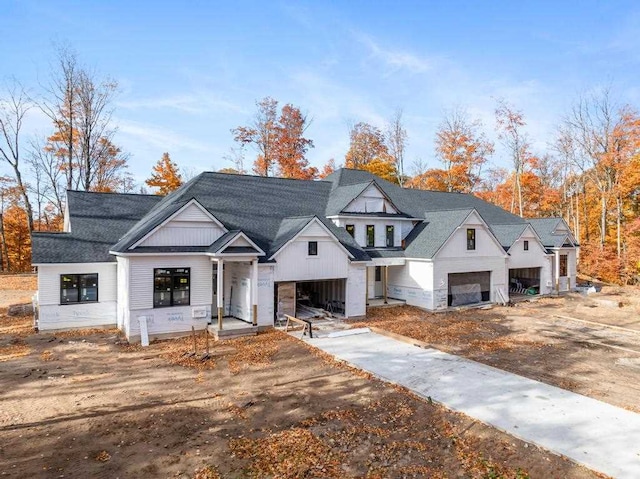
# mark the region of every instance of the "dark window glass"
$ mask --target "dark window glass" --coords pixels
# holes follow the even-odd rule
[[[476,248],[476,231],[477,230],[469,228],[471,229],[467,229],[467,250],[475,250]]]
[[[530,241],[526,240],[524,242],[524,250],[527,251],[529,250],[529,242]]]
[[[351,224],[347,224],[349,225],[346,225],[346,231],[353,237],[355,237],[355,225]]]
[[[381,281],[381,269],[383,269],[379,266],[376,266],[375,269],[375,281],[377,282]]]
[[[170,268],[168,269],[154,269],[154,307],[160,307],[190,305],[190,268]]]
[[[60,275],[60,303],[64,304],[88,302],[98,302],[98,274],[72,274],[70,275]]]
[[[393,247],[394,245],[394,226],[390,225],[386,225],[386,246],[389,247]]]
[[[367,247],[374,247],[375,245],[375,229],[374,225],[367,225],[366,229],[367,233]]]
[[[317,241],[309,241],[308,244],[308,255],[311,256],[317,256],[318,254],[318,245]]]

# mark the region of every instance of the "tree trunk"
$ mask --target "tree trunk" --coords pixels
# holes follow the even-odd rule
[[[618,196],[616,200],[617,204],[617,219],[616,223],[617,231],[617,256],[619,260],[621,257],[621,221],[622,211],[621,202],[621,198]]]
[[[606,238],[606,198],[604,192],[601,195],[601,210],[600,227],[601,231],[600,240],[600,250],[604,249]]]
[[[8,249],[5,232],[4,225],[4,217],[2,213],[0,213],[0,238],[2,242],[2,247],[4,255],[6,259],[6,271],[11,271],[10,258],[9,259]]]

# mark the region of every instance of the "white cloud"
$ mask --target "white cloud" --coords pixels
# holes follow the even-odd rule
[[[129,120],[118,119],[113,122],[118,125],[119,136],[127,136],[132,137],[136,140],[145,144],[162,149],[162,151],[173,150],[181,150],[185,149],[197,152],[211,152],[212,146],[185,136],[163,127],[151,125],[147,123],[142,123]]]
[[[423,73],[433,69],[437,60],[420,56],[409,51],[389,48],[384,47],[370,36],[360,32],[353,32],[353,37],[369,51],[370,57],[381,61],[387,68],[387,74],[396,72],[402,70],[406,70],[412,73]]]

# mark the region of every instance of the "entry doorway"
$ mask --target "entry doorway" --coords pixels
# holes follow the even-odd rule
[[[375,266],[375,270],[374,291],[374,295],[377,299],[383,296],[382,270],[382,266]]]

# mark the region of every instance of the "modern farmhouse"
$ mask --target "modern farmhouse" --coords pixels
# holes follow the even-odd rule
[[[561,218],[526,220],[471,195],[404,189],[364,171],[340,169],[320,182],[204,172],[165,197],[146,195],[68,191],[63,233],[33,233],[33,264],[38,270],[37,327],[41,330],[104,326],[121,328],[131,342],[140,339],[142,333],[154,337],[210,328],[222,330],[241,320],[249,328],[273,326],[275,317],[308,308],[322,309],[346,318],[365,317],[367,304],[393,299],[431,310],[485,302],[503,302],[517,294],[547,294],[575,288],[577,242]]]

